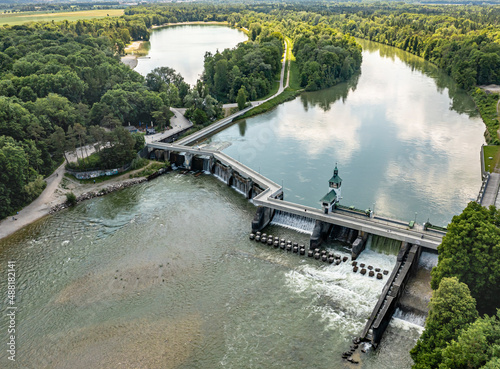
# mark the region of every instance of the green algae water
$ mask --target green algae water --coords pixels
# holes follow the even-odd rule
[[[6,267],[9,260],[15,260],[17,279],[16,363],[8,362],[5,346],[0,352],[0,367],[5,368],[348,368],[340,354],[347,350],[353,337],[360,333],[382,289],[385,282],[353,273],[349,262],[335,266],[250,241],[248,236],[255,207],[235,191],[211,176],[197,177],[171,173],[154,180],[101,198],[89,200],[71,209],[41,220],[0,242],[1,288],[4,303],[7,289]],[[412,364],[408,352],[421,333],[422,327],[394,318],[379,350],[364,356],[360,368],[409,368]],[[360,257],[359,261],[391,271],[396,257],[367,250]],[[266,232],[306,244],[308,235],[272,225]],[[0,336],[6,344],[8,321],[3,313],[0,323]],[[343,256],[349,253],[339,245],[335,251]]]

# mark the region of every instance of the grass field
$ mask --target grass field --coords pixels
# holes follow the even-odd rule
[[[18,25],[29,22],[60,21],[68,20],[69,21],[88,19],[102,18],[108,16],[120,16],[124,14],[124,9],[97,9],[95,10],[84,11],[66,12],[43,13],[41,12],[29,12],[10,14],[0,14],[0,25]]]
[[[485,169],[486,171],[495,172],[500,172],[500,146],[496,145],[487,145],[489,146],[484,146],[484,157]],[[488,159],[491,157],[493,159]]]

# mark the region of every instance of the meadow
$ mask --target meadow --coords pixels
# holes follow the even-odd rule
[[[101,18],[108,16],[114,17],[124,15],[124,9],[96,9],[94,10],[67,12],[52,12],[54,13],[38,12],[8,13],[0,14],[0,25],[19,25],[27,22],[31,22],[60,21],[66,20],[71,21],[90,19]]]

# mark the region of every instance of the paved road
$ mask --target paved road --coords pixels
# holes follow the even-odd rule
[[[169,137],[176,134],[184,129],[192,127],[193,125],[189,120],[185,118],[183,114],[184,114],[186,109],[176,108],[170,108],[174,115],[170,120],[170,122],[172,129],[167,130],[164,132],[151,135],[146,135],[145,137],[146,143],[157,142],[155,141],[160,141]]]
[[[483,197],[481,201],[481,205],[487,207],[491,205],[495,205],[496,200],[498,195],[500,184],[500,174],[498,173],[491,173],[490,176],[488,183],[484,191],[484,193]]]

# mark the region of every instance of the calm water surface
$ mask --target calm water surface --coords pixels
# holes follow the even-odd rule
[[[201,75],[203,71],[204,56],[207,51],[214,53],[218,50],[222,52],[223,49],[235,47],[238,43],[246,41],[248,39],[244,32],[239,30],[218,25],[181,25],[156,29],[151,32],[149,53],[146,58],[139,58],[135,70],[145,76],[154,68],[166,66],[173,68],[182,75],[187,83],[194,85]]]
[[[342,204],[363,209],[375,207],[376,213],[404,220],[413,220],[417,211],[417,221],[445,225],[477,196],[481,183],[479,151],[484,141],[484,125],[476,113],[473,101],[442,72],[422,59],[397,49],[359,40],[364,50],[360,76],[328,90],[305,93],[267,113],[241,122],[213,136],[211,141],[227,141],[233,144],[223,151],[272,179],[285,187],[285,199],[306,205],[319,207],[319,199],[326,193],[329,179],[337,161],[342,180]]]

